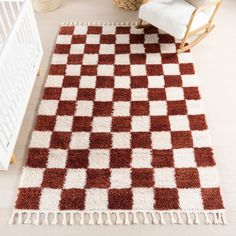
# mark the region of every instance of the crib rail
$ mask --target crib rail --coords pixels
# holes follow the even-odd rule
[[[42,48],[30,0],[21,1],[17,0],[13,1],[0,0],[1,11],[0,24],[0,42],[1,46],[0,51],[0,169],[6,169],[13,151],[20,128],[28,102],[36,76],[42,56]]]

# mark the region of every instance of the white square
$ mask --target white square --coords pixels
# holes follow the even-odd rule
[[[202,131],[192,131],[193,145],[195,147],[209,147],[211,146],[211,142],[209,132],[208,130],[204,130]]]
[[[120,168],[118,169],[111,169],[111,176],[110,180],[111,186],[109,186],[113,189],[131,188],[131,176],[130,169],[128,168]]]
[[[98,34],[87,34],[86,37],[86,44],[99,44],[100,42],[100,35]]]
[[[95,100],[98,101],[112,101],[113,97],[113,89],[103,88],[98,88],[100,89],[96,89],[96,93]]]
[[[47,166],[47,168],[65,168],[67,159],[67,154],[68,156],[67,150],[59,149],[50,149],[49,152]]]
[[[176,53],[176,45],[173,43],[168,43],[170,44],[166,43],[161,43],[160,45],[161,53]]]
[[[83,60],[82,64],[85,65],[94,65],[98,64],[98,55],[96,54],[84,54],[83,56]]]
[[[200,184],[202,188],[215,188],[219,187],[219,179],[217,170],[215,166],[213,167],[199,167],[198,169],[200,181]]]
[[[131,92],[131,100],[134,101],[147,101],[148,99],[148,90],[145,88],[135,88],[137,89],[132,89]]]
[[[197,75],[181,75],[182,79],[183,88],[184,87],[197,87],[199,86],[199,82],[197,77],[195,76]]]
[[[151,137],[152,141],[152,145],[153,149],[171,149],[172,147],[171,140],[171,136],[170,132],[152,132],[152,136]]]
[[[60,35],[60,33],[57,37],[56,42],[56,44],[71,44],[72,36],[73,35]]]
[[[98,65],[97,71],[97,75],[100,76],[113,76],[114,74],[114,65]]]
[[[103,149],[91,149],[89,155],[89,168],[101,169],[105,168],[109,168],[109,150]]]
[[[126,76],[115,76],[114,83],[115,81],[114,87],[117,88],[130,88],[130,77]]]
[[[133,116],[132,119],[132,124],[131,122],[132,127],[132,131],[134,132],[149,131],[150,129],[150,117],[148,116]]]
[[[79,76],[81,71],[81,65],[72,65],[68,64],[70,65],[67,64],[66,69],[66,75],[71,76]]]
[[[157,65],[158,64],[162,64],[162,58],[160,53],[147,53],[146,56],[146,64],[153,64]]]
[[[71,137],[70,146],[71,149],[88,149],[89,145],[89,143],[90,133],[88,132],[73,132]]]
[[[76,100],[77,96],[77,88],[62,88],[62,90],[60,100],[67,101],[72,101]]]
[[[49,148],[51,139],[52,132],[46,131],[33,131],[30,143],[30,145],[28,145],[32,148]]]
[[[164,76],[148,76],[148,88],[164,88],[165,84],[164,80]]]
[[[51,64],[67,64],[67,62],[68,54],[53,54]]]
[[[163,69],[164,75],[180,75],[179,64],[163,64],[162,67],[163,65]]]
[[[135,53],[140,54],[145,53],[145,49],[143,44],[131,44],[130,46],[130,50],[131,54],[137,54]]]
[[[164,188],[176,188],[175,173],[175,169],[173,168],[155,168],[154,171],[154,175],[155,187]]]
[[[174,164],[176,168],[192,168],[197,166],[196,163],[195,159],[194,150],[191,148],[183,148],[181,149],[175,149],[173,150]]]
[[[145,42],[144,40],[145,44],[156,44],[158,41],[158,35],[156,34],[147,34],[143,35],[145,36]]]
[[[203,205],[201,191],[200,189],[178,189],[179,199],[180,209],[182,210],[186,210],[188,211],[189,209],[194,210],[203,210]]]
[[[113,44],[100,44],[100,47],[99,54],[115,54],[115,45]]]
[[[115,64],[118,65],[129,65],[130,63],[130,58],[129,54],[116,54],[115,57]]]
[[[188,117],[185,115],[172,115],[174,116],[169,116],[170,126],[172,131],[186,131],[190,130],[189,121]]]
[[[53,115],[51,116],[56,115],[57,110],[58,106],[58,101],[56,100],[42,100],[39,107],[38,114],[41,115],[50,115],[48,116]]]
[[[84,53],[84,49],[85,45],[83,44],[71,44],[70,53],[71,54],[83,54]]]
[[[152,188],[132,188],[133,198],[133,209],[135,210],[139,210],[143,211],[144,209],[147,211],[153,210],[155,203],[154,196],[154,192]]]
[[[93,108],[93,102],[91,101],[77,101],[76,105],[76,109],[75,116],[92,116]]]
[[[54,75],[48,75],[47,79],[46,80],[45,87],[52,87],[61,88],[63,83],[64,76]]]
[[[70,132],[72,128],[73,118],[73,116],[57,116],[56,118],[55,131],[66,131]]]
[[[80,25],[81,26],[76,26],[74,29],[74,35],[87,34],[88,26],[84,26]]]
[[[134,168],[150,168],[152,167],[151,164],[152,159],[151,150],[147,149],[133,149],[132,154],[132,161],[131,166]]]
[[[184,100],[184,97],[183,88],[175,87],[170,87],[165,89],[166,93],[167,100],[169,101],[173,101]]]
[[[85,209],[88,210],[94,210],[92,211],[101,210],[106,210],[108,207],[108,190],[106,189],[90,188],[92,189],[86,189],[86,196]]]
[[[66,189],[70,189],[74,188],[79,189],[83,189],[85,188],[86,180],[86,170],[84,169],[67,169],[67,173],[65,179],[64,188]]]
[[[177,56],[178,54],[178,59],[179,63],[193,63],[193,58],[191,53],[187,52],[183,53],[178,53]]]
[[[116,27],[108,25],[104,26],[102,28],[102,34],[107,34],[105,35],[110,34],[115,34],[116,32]]]
[[[147,75],[146,68],[146,66],[144,65],[139,64],[141,65],[133,65],[129,66],[131,67],[131,76],[143,76]]]
[[[93,119],[92,128],[92,132],[109,132],[111,131],[111,127],[112,117],[94,117]]]
[[[157,115],[167,115],[167,102],[165,101],[150,101],[149,103],[150,111],[150,115],[154,116]]]
[[[43,188],[41,192],[39,207],[39,210],[52,211],[58,211],[59,209],[59,205],[61,198],[61,189]]]
[[[82,88],[95,88],[96,86],[96,77],[94,76],[81,76],[80,81],[79,87]]]
[[[130,102],[114,102],[113,112],[113,116],[129,116],[130,114]]]
[[[129,132],[116,132],[118,133],[113,133],[112,136],[112,147],[115,148],[123,149],[124,148],[130,148],[130,142],[131,136]]]
[[[19,187],[27,188],[31,188],[38,187],[40,188],[43,180],[43,174],[45,169],[41,168],[34,168],[24,167],[22,172],[22,176],[20,182]]]
[[[128,34],[116,34],[116,44],[129,44],[130,42],[129,38],[130,38]]]
[[[204,114],[204,109],[201,101],[199,100],[186,100],[186,103],[188,114],[191,115]]]

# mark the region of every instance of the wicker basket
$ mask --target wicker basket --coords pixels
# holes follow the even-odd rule
[[[112,1],[116,4],[115,5],[123,9],[129,10],[133,10],[134,11],[138,9],[139,9],[139,8],[141,5],[143,1],[144,0],[114,0]]]
[[[45,12],[54,10],[60,6],[62,1],[63,0],[32,0],[33,4],[33,7],[36,12]]]

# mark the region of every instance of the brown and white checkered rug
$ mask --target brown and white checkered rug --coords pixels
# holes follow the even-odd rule
[[[82,24],[61,27],[58,37],[35,126],[29,146],[28,157],[23,171],[14,212],[9,223],[62,224],[93,224],[166,223],[225,223],[224,208],[220,192],[218,177],[201,100],[198,89],[198,78],[195,76],[191,53],[176,53],[178,43],[170,36],[152,27],[142,30],[129,25],[118,26],[110,25],[90,26]]]

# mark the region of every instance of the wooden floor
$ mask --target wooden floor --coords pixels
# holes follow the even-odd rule
[[[151,226],[111,226],[107,227],[99,226],[67,226],[42,226],[38,227],[29,225],[17,226],[8,226],[7,222],[13,207],[22,166],[25,160],[27,146],[28,144],[43,86],[45,80],[50,58],[58,28],[61,22],[70,21],[84,21],[97,22],[126,21],[135,20],[137,16],[137,12],[130,12],[118,9],[114,7],[111,0],[65,0],[60,9],[49,13],[37,14],[37,19],[43,44],[45,54],[43,60],[41,70],[41,76],[37,79],[25,117],[15,150],[17,158],[17,164],[11,166],[8,172],[0,172],[0,235],[8,236],[9,235],[53,235],[103,235],[166,235],[185,236],[194,235],[203,236],[212,235],[231,236],[236,235],[236,29],[236,0],[225,0],[221,10],[217,18],[217,27],[207,38],[192,50],[195,62],[196,70],[201,83],[200,88],[205,104],[209,127],[212,135],[212,140],[216,155],[225,203],[227,210],[228,226]]]

